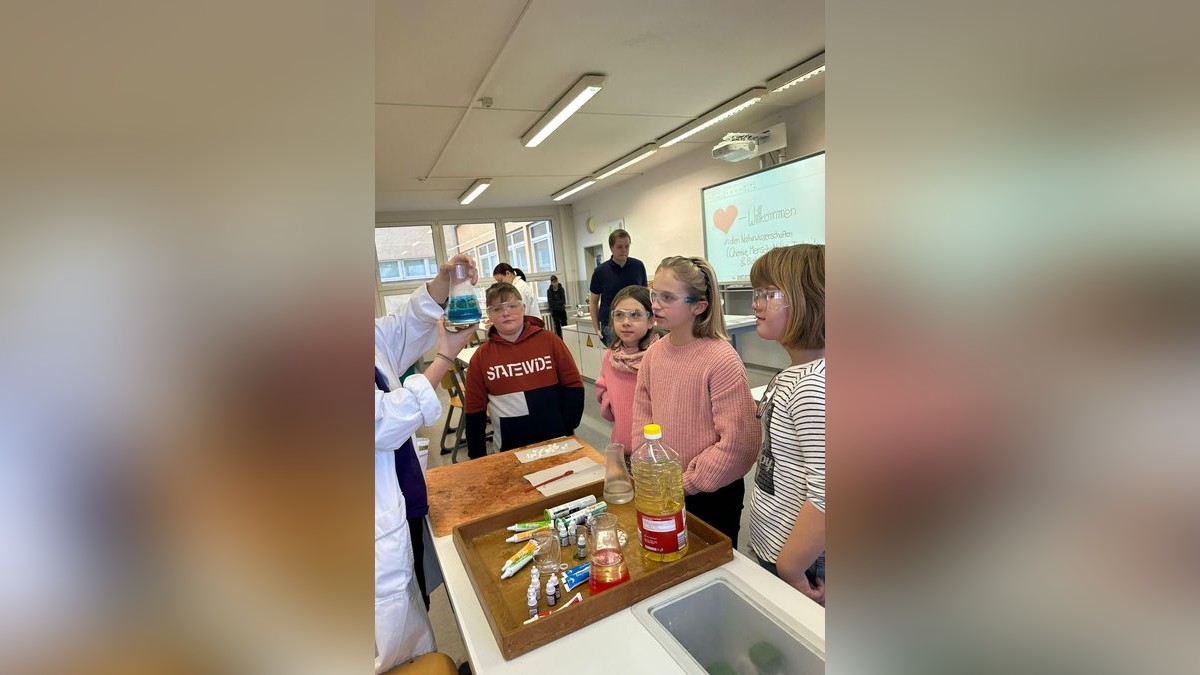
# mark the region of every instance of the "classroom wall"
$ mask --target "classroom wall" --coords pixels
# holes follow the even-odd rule
[[[572,203],[576,263],[579,270],[591,270],[591,265],[584,260],[584,248],[602,242],[607,257],[608,222],[621,218],[632,237],[631,255],[644,261],[650,274],[658,261],[669,255],[703,256],[703,242],[700,195],[701,188],[759,170],[758,158],[734,163],[713,159],[710,144],[704,144],[676,159],[608,188],[588,193]],[[738,129],[747,131],[764,129],[780,122],[785,122],[788,142],[785,159],[793,159],[825,149],[824,93],[795,106],[767,116],[749,120]],[[588,233],[585,223],[590,216],[597,224],[596,233]]]
[[[704,255],[700,193],[701,188],[759,170],[759,162],[756,158],[733,163],[711,158],[711,144],[705,144],[682,156],[608,188],[588,194],[572,203],[575,266],[589,277],[592,266],[584,257],[585,247],[604,244],[604,258],[608,257],[607,239],[610,221],[622,219],[632,238],[631,256],[643,260],[651,277],[659,260],[670,255],[700,256]],[[787,143],[785,161],[825,149],[824,93],[790,108],[739,125],[739,129],[747,131],[765,129],[780,122],[786,123]],[[740,337],[743,359],[750,365],[775,370],[789,365],[786,353],[775,343],[768,343],[752,332]],[[726,295],[725,314],[752,314],[748,291],[732,291]],[[595,233],[587,233],[586,222],[590,216],[597,225]]]

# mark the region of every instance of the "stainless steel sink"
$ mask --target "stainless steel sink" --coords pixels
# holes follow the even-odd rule
[[[825,667],[823,650],[818,650],[804,635],[806,631],[793,619],[738,578],[717,571],[671,590],[642,602],[632,608],[636,617],[686,672],[749,675],[787,674],[792,675],[823,674]]]

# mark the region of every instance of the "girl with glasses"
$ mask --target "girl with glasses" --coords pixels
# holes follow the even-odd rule
[[[606,324],[612,328],[616,337],[603,355],[600,374],[595,384],[597,397],[603,418],[614,423],[610,436],[610,442],[623,444],[627,458],[634,448],[631,438],[633,404],[638,372],[646,349],[657,339],[647,287],[634,285],[625,287],[615,295],[612,304],[613,309]]]
[[[485,428],[489,413],[491,418],[494,444],[502,451],[574,433],[582,416],[584,405],[584,389],[576,364],[562,340],[545,328],[542,319],[526,315],[520,292],[509,283],[496,283],[486,290],[486,311],[492,322],[487,341],[474,353],[467,371],[464,408],[469,458],[477,458],[486,455]]]
[[[681,455],[686,511],[698,517],[730,537],[736,549],[745,492],[744,477],[756,459],[761,439],[759,426],[753,423],[754,407],[744,365],[726,336],[715,270],[704,258],[666,257],[657,268],[652,285],[651,306],[657,327],[669,331],[668,338],[660,339],[645,352],[636,384],[632,429],[640,429],[647,423],[661,424],[664,441]]]
[[[750,544],[761,565],[824,606],[825,597],[825,332],[824,328],[825,246],[803,244],[772,249],[753,263],[750,276],[757,333],[766,340],[776,341],[789,355],[791,365],[775,375],[761,399],[758,413],[764,430],[749,520]]]

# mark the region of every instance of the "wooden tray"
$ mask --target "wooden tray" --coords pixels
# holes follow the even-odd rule
[[[580,592],[584,601],[527,624],[528,614],[526,591],[529,585],[532,562],[511,578],[500,580],[499,573],[504,561],[521,546],[503,541],[512,534],[506,528],[513,523],[537,519],[544,509],[591,494],[602,500],[603,487],[602,483],[586,486],[457,526],[453,531],[454,542],[504,658],[508,660],[537,648],[683,581],[733,559],[730,539],[690,513],[687,518],[689,541],[688,553],[678,561],[662,563],[643,558],[638,541],[634,503],[610,505],[608,511],[618,516],[619,526],[628,535],[624,552],[631,579],[592,597],[587,583],[563,594],[562,603]],[[577,547],[573,544],[564,550],[562,557],[571,567],[580,563],[571,558]],[[539,600],[539,611],[546,611],[544,587]]]

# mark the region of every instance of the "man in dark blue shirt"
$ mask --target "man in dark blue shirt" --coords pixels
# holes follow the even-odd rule
[[[591,277],[589,307],[593,327],[606,345],[610,345],[615,336],[609,321],[611,302],[618,291],[629,285],[647,286],[647,277],[645,267],[640,260],[629,257],[631,238],[628,232],[623,229],[617,229],[610,233],[608,240],[611,253],[610,259],[596,267]]]

